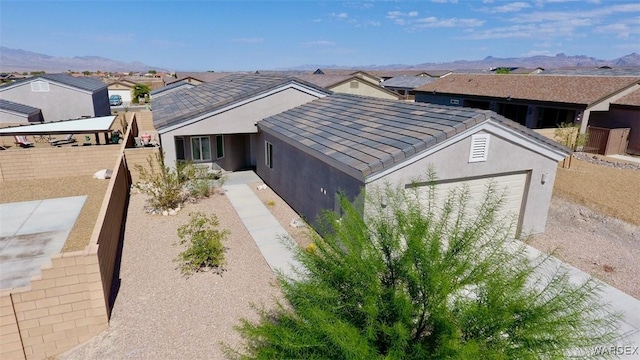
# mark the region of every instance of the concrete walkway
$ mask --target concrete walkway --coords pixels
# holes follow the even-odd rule
[[[640,157],[629,156],[627,155],[616,154],[612,155],[607,155],[606,157],[622,160],[640,165]]]
[[[300,266],[293,258],[290,250],[284,245],[282,240],[287,232],[247,184],[263,181],[252,171],[244,171],[227,174],[227,180],[223,188],[236,211],[272,270],[279,270],[288,275],[292,275],[291,266]],[[605,283],[602,283],[602,297],[605,303],[609,303],[612,311],[622,313],[621,338],[614,344],[601,344],[605,346],[630,346],[626,348],[617,348],[624,359],[640,359],[640,316],[640,301],[621,291]],[[570,279],[575,284],[582,282],[591,276],[590,275],[553,257],[552,261],[557,265],[561,264],[569,269]],[[528,250],[531,257],[535,257],[542,254],[539,250],[528,246]],[[295,244],[290,239],[289,244]]]
[[[247,184],[262,181],[253,171],[243,171],[227,174],[227,179],[223,188],[227,197],[230,201],[270,267],[275,272],[281,272],[287,276],[294,277],[293,267],[300,268],[300,264],[294,259],[290,248],[296,245],[287,232]]]

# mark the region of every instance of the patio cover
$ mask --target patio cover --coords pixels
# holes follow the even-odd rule
[[[23,125],[4,128],[0,129],[0,135],[35,135],[58,134],[93,134],[102,132],[105,133],[110,131],[112,125],[117,116],[114,115],[100,117],[76,119],[72,120],[67,120],[29,125]]]

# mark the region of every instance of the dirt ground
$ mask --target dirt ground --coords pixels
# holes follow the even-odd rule
[[[87,195],[87,199],[62,250],[64,252],[81,250],[85,248],[89,241],[108,186],[109,180],[101,180],[95,179],[91,176],[81,176],[64,178],[9,181],[0,181],[0,203],[5,203],[38,200]]]
[[[558,168],[554,189],[554,196],[558,196],[586,206],[604,215],[611,216],[632,224],[640,225],[640,171],[621,169],[594,164],[574,158],[569,169]]]

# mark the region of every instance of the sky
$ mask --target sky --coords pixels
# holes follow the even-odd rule
[[[240,71],[285,69],[304,65],[353,66],[436,63],[460,60],[479,60],[489,56],[505,58],[539,55],[584,55],[604,60],[611,60],[640,50],[640,0],[530,0],[514,1],[492,0],[350,1],[226,1],[16,1],[0,0],[0,45],[60,57],[99,56],[127,62],[136,61],[165,70],[200,71]]]

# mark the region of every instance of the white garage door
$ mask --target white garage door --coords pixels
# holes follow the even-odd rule
[[[108,90],[108,92],[109,96],[114,95],[120,95],[124,104],[130,104],[132,99],[131,92],[130,90]]]
[[[520,230],[521,211],[528,178],[527,173],[515,173],[517,174],[499,175],[492,177],[487,177],[455,180],[438,183],[435,189],[435,198],[437,204],[442,204],[452,189],[460,189],[465,186],[469,186],[470,198],[470,203],[468,209],[472,209],[480,205],[485,195],[488,185],[493,182],[497,185],[499,195],[504,191],[504,203],[502,208],[501,215],[509,215],[514,217],[515,221],[512,231],[512,235],[518,234]],[[419,187],[420,197],[424,201],[428,201],[428,186]]]

